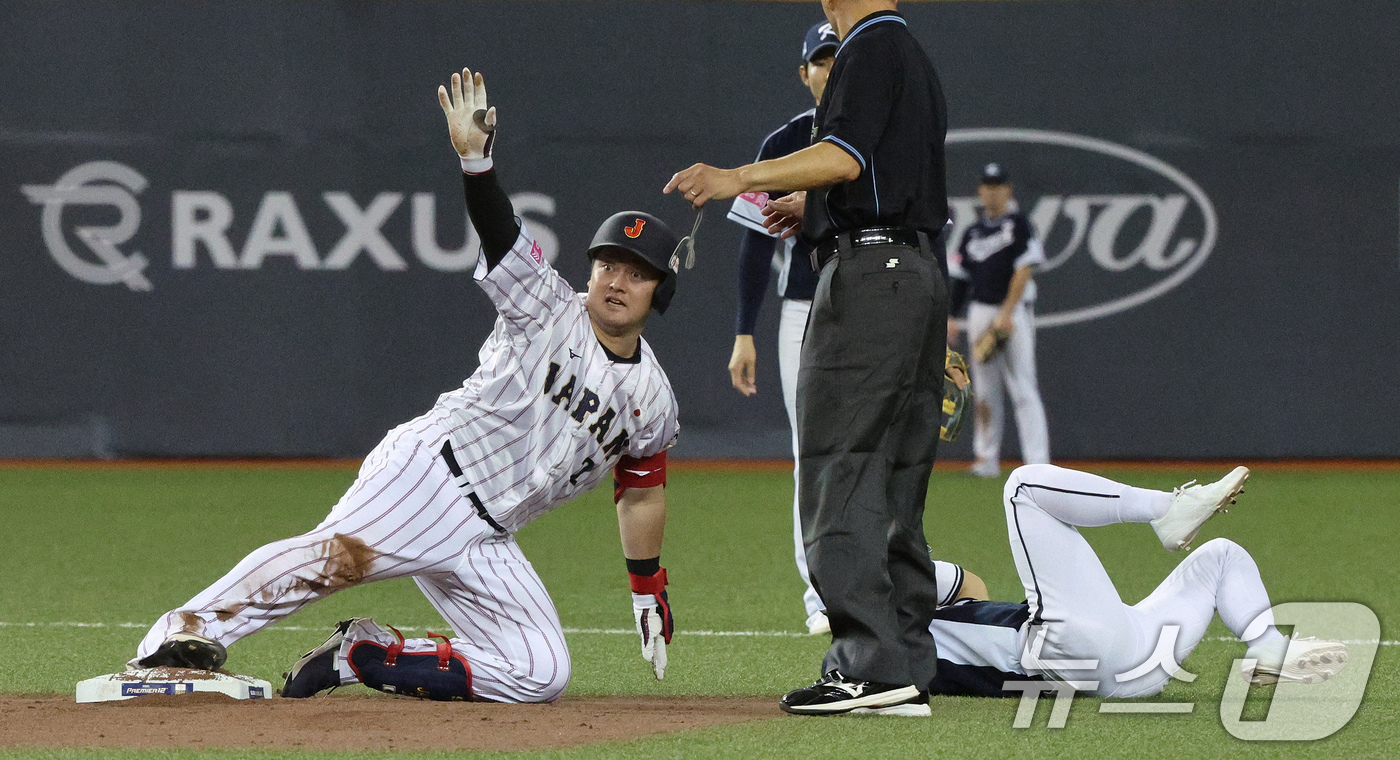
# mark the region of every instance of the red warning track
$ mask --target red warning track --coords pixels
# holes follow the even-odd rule
[[[202,458],[198,459],[135,459],[113,460],[51,459],[0,459],[0,470],[51,469],[125,470],[130,469],[271,469],[294,470],[356,470],[362,462],[358,459],[325,459],[297,458],[229,459]],[[1400,459],[1383,459],[1338,458],[1334,459],[1273,459],[1251,460],[1213,459],[1189,460],[1074,460],[1056,461],[1057,465],[1088,471],[1113,470],[1186,470],[1244,465],[1254,470],[1297,471],[1357,471],[1400,472]],[[669,464],[673,470],[699,472],[789,472],[792,468],[791,460],[749,459],[672,459]],[[938,461],[935,469],[939,472],[964,470],[969,464],[966,460]],[[1020,463],[1007,461],[1002,470],[1006,473]]]

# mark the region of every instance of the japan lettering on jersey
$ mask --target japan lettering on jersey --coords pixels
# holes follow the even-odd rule
[[[511,532],[553,508],[593,488],[623,456],[641,459],[661,453],[674,444],[679,432],[677,406],[672,387],[645,340],[640,340],[637,352],[628,360],[613,355],[597,341],[583,299],[543,258],[540,248],[523,226],[519,238],[500,263],[488,271],[484,257],[473,275],[500,313],[493,332],[481,348],[478,368],[460,389],[441,395],[435,408],[443,412],[464,475],[495,520]]]

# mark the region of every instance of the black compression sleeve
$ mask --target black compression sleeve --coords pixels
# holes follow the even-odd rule
[[[625,559],[629,574],[650,577],[660,571],[659,556],[653,558],[637,560],[631,559]]]
[[[464,192],[468,214],[480,238],[483,252],[486,258],[488,271],[498,265],[519,237],[521,228],[508,197],[500,186],[495,169],[478,174],[463,173]]]
[[[775,239],[751,229],[746,229],[741,242],[738,273],[738,308],[736,318],[736,335],[753,335],[760,310],[770,280],[771,264],[775,249]]]

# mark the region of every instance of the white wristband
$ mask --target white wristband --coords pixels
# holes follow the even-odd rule
[[[493,159],[489,156],[484,158],[468,158],[459,156],[461,166],[463,171],[468,174],[479,174],[484,173],[493,169],[494,165]]]

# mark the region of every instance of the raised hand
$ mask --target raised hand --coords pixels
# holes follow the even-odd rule
[[[483,76],[478,72],[474,74],[468,69],[463,69],[461,73],[453,73],[451,77],[451,90],[440,84],[437,97],[447,119],[451,141],[459,156],[466,159],[481,159],[489,156],[496,125],[496,108],[488,106],[486,89]]]

